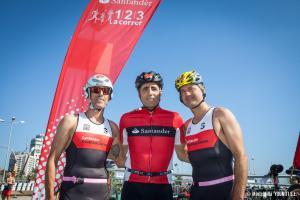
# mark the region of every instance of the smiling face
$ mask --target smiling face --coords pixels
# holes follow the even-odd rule
[[[180,92],[181,98],[184,104],[185,105],[190,108],[194,108],[195,106],[199,105],[199,103],[203,100],[204,96],[203,97],[204,92],[204,88],[200,85],[190,84],[186,84],[188,85],[185,85],[180,88]]]
[[[103,109],[107,106],[108,102],[110,99],[110,93],[111,89],[108,87],[100,87],[96,86],[98,87],[93,87],[89,88],[90,92],[90,100],[92,104],[95,108],[96,109]]]
[[[156,107],[159,104],[160,100],[161,92],[161,88],[157,85],[159,84],[152,82],[148,82],[150,83],[146,83],[141,86],[138,91],[139,92],[139,96],[142,103],[146,108],[151,110],[152,109]]]

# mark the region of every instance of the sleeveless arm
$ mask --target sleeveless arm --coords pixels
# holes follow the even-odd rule
[[[179,160],[189,163],[190,162],[188,156],[187,149],[185,141],[185,133],[186,127],[189,121],[189,120],[185,123],[183,124],[181,117],[178,114],[179,119],[178,120],[178,124],[181,126],[177,128],[179,132],[175,134],[179,134],[177,136],[178,139],[176,140],[180,140],[180,143],[175,143],[175,151]]]
[[[114,122],[109,120],[110,125],[111,127],[113,139],[112,146],[108,155],[108,158],[114,160],[118,167],[122,167],[122,166],[124,162],[122,159],[123,157],[122,155],[123,153],[120,142],[120,135],[118,126]]]
[[[244,198],[244,194],[246,186],[247,178],[247,157],[244,146],[243,141],[242,131],[238,122],[235,117],[228,109],[224,108],[217,108],[216,113],[217,123],[219,123],[220,130],[222,131],[225,138],[228,146],[234,157],[234,175],[235,177],[233,191],[233,200],[239,200]]]
[[[50,200],[54,199],[54,185],[56,169],[59,157],[60,157],[64,150],[68,147],[70,143],[77,124],[77,117],[75,116],[67,116],[61,120],[58,126],[57,131],[53,140],[50,153],[48,159],[46,167],[45,183],[46,195],[46,199]]]

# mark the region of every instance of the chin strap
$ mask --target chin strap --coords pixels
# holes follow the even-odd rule
[[[205,102],[205,99],[206,95],[204,92],[203,97],[203,98],[200,103],[199,101],[199,104],[198,104],[192,108],[190,109],[194,109],[198,107],[204,102]],[[180,100],[186,107],[186,105],[183,101],[181,97],[181,95],[178,96],[180,96]]]
[[[96,109],[92,102],[90,98],[90,91],[88,95],[89,103],[89,108],[93,110],[94,110],[95,114],[96,112],[100,112],[103,110],[101,109]]]
[[[200,106],[204,101],[204,99],[202,99],[202,101],[197,105],[191,108],[192,110]]]

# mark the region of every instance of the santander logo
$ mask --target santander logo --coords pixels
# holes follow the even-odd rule
[[[99,3],[105,4],[109,3],[110,0],[99,0]]]

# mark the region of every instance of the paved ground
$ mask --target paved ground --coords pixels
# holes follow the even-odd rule
[[[32,197],[30,196],[19,196],[13,197],[13,195],[11,199],[14,200],[14,199],[21,200],[31,200]]]

